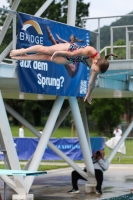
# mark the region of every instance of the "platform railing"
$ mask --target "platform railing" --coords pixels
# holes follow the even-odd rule
[[[82,26],[84,29],[86,25],[88,30],[89,29],[91,35],[90,37],[94,36],[96,45],[96,49],[101,53],[102,49],[100,52],[101,47],[100,49],[101,30],[104,26],[110,26],[110,42],[111,52],[112,54],[115,47],[113,42],[114,34],[114,29],[119,29],[121,28],[123,32],[125,28],[125,34],[126,50],[126,54],[125,59],[132,59],[131,54],[131,45],[132,41],[130,41],[130,37],[129,36],[132,32],[133,34],[133,30],[130,29],[133,28],[133,25],[127,24],[126,24],[122,26],[113,26],[112,22],[116,21],[117,20],[121,19],[121,17],[132,17],[133,19],[133,14],[130,14],[126,15],[111,16],[101,17],[92,17],[94,18],[87,17],[83,17],[81,18]],[[105,54],[107,50],[105,46]],[[111,57],[111,60],[113,60],[113,57]],[[120,48],[118,45],[117,48]]]

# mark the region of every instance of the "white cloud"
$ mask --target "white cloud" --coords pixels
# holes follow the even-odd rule
[[[119,16],[128,14],[133,11],[133,0],[84,0],[85,3],[90,3],[89,12],[89,18],[97,17],[114,16]],[[86,27],[86,29],[93,30],[97,29],[98,28],[98,24],[97,20],[87,20]],[[108,19],[104,19],[100,20],[101,26],[108,25],[109,25],[114,21],[118,20],[120,18],[106,18]]]
[[[6,0],[0,0],[0,7],[3,7],[3,4],[6,8],[9,4],[9,2],[8,4]]]
[[[89,12],[90,13],[89,16],[92,17],[107,16],[120,15],[124,15],[129,13],[133,11],[133,0],[84,0],[85,3],[90,3]]]

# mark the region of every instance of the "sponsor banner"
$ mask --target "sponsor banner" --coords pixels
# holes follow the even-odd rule
[[[82,63],[74,63],[63,65],[56,64],[52,62],[43,60],[44,61],[37,60],[33,61],[27,60],[18,61],[18,71],[19,83],[21,92],[41,94],[55,95],[62,96],[75,96],[84,97],[87,91],[88,84],[89,78],[89,67],[87,67]],[[39,18],[29,15],[21,13],[18,13],[18,31],[17,48],[27,48],[31,46],[36,45],[51,46],[58,43],[69,42],[72,34],[77,38],[79,42],[75,42],[81,45],[89,45],[90,41],[90,32],[86,30],[49,20],[41,18]]]
[[[83,160],[83,158],[79,142],[78,138],[67,138],[63,139],[50,139],[50,143],[51,142],[59,149],[64,153],[70,158],[73,160]],[[14,143],[16,144],[16,148],[19,159],[20,160],[29,160],[32,155],[33,155],[38,144],[39,140],[38,138],[14,138]],[[104,149],[104,138],[91,138],[91,142],[92,150],[93,152],[102,149]],[[42,160],[63,160],[47,146],[44,154],[43,155]],[[1,151],[0,154],[0,159],[3,159],[3,155]]]

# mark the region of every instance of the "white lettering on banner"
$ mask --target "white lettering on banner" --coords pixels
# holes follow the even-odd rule
[[[45,85],[51,86],[55,86],[57,88],[55,89],[60,89],[60,87],[63,87],[64,79],[64,77],[62,76],[59,78],[45,77],[44,78],[41,74],[37,74],[38,82],[39,85],[43,85],[42,86],[43,89]]]
[[[20,61],[20,66],[23,67],[27,68],[31,68],[31,61],[27,60],[29,61],[23,60]]]
[[[39,70],[48,71],[48,64],[44,62],[36,61],[33,62],[33,67],[35,70]],[[32,68],[31,61],[27,60],[21,60],[20,62],[20,66],[26,68]]]
[[[19,35],[20,40],[23,41],[27,41],[31,43],[34,43],[43,45],[43,37],[39,36],[30,35],[24,32],[20,32]]]
[[[36,61],[34,61],[33,64],[33,68],[36,69],[41,70],[48,71],[48,64],[44,62]]]

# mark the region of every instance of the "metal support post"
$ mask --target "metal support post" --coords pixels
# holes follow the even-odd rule
[[[67,24],[74,26],[75,26],[76,13],[77,1],[78,0],[68,0],[68,7],[67,20]]]
[[[128,47],[129,43],[129,38],[128,27],[126,27],[126,59],[129,59],[129,45]]]
[[[81,98],[80,101],[81,101],[82,115],[83,122],[86,135],[86,136],[90,150],[91,154],[92,154],[91,144],[90,139],[89,129],[87,119],[85,105],[83,98]]]
[[[50,114],[44,129],[41,137],[37,147],[34,153],[33,157],[29,166],[29,170],[37,170],[41,160],[46,148],[48,142],[52,132],[58,116],[63,103],[65,97],[60,96],[59,95],[55,101]],[[34,177],[26,177],[25,180],[25,182],[27,186],[27,187],[28,192],[30,188],[34,179]]]
[[[98,52],[100,53],[100,18],[98,18],[98,28],[97,41],[97,47],[96,47]]]
[[[111,37],[111,53],[113,53],[113,28],[111,26],[110,30],[111,34],[110,33]],[[111,56],[111,60],[113,60],[113,56]]]
[[[113,158],[122,144],[125,140],[126,138],[133,128],[133,120],[128,127],[119,141],[111,153],[108,158],[107,158],[109,162],[111,162]]]
[[[76,128],[78,135],[81,148],[87,170],[87,172],[89,175],[91,183],[96,183],[96,181],[94,175],[94,166],[92,162],[90,150],[88,144],[86,137],[85,132],[82,121],[80,113],[79,108],[76,97],[69,97],[69,101],[73,116]]]

